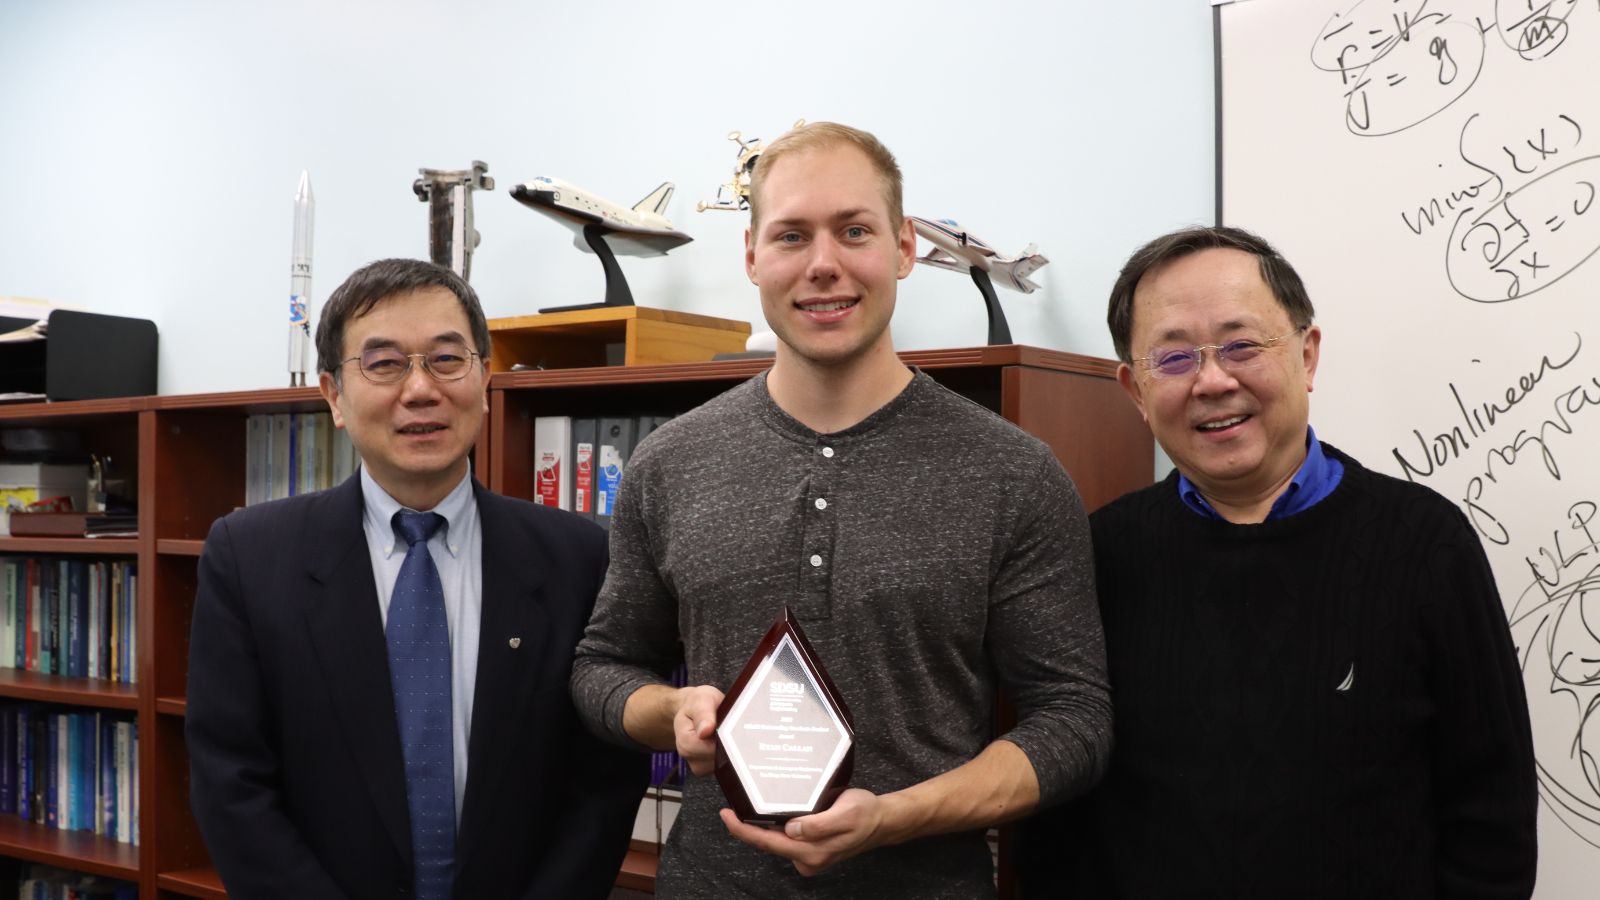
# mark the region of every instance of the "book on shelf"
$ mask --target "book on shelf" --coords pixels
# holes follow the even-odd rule
[[[328,412],[312,413],[282,413],[249,415],[246,420],[246,506],[331,488],[353,475],[359,463],[359,459],[345,429],[335,427]]]
[[[65,673],[72,676],[87,676],[87,639],[86,635],[87,593],[84,582],[85,566],[69,566],[63,561],[61,582],[65,585],[66,601],[62,604],[66,612]]]
[[[534,502],[575,512],[608,528],[625,466],[639,442],[671,417],[666,415],[640,414],[623,416],[541,416],[535,418],[532,468]]]
[[[572,449],[572,420],[568,417],[536,417],[534,429],[534,457],[533,470],[534,492],[533,501],[539,504],[572,510],[572,466],[570,460]]]
[[[109,633],[101,609],[101,592],[99,579],[89,578],[83,588],[87,595],[85,601],[86,620],[84,624],[85,640],[84,646],[85,668],[87,673],[97,673],[110,670],[102,653],[102,634]]]
[[[11,536],[16,537],[90,537],[133,536],[137,534],[138,521],[136,512],[48,512],[18,511],[11,514]]]
[[[8,660],[13,662],[22,655],[16,651],[19,645],[19,628],[25,627],[19,617],[17,576],[18,572],[13,566],[0,569],[0,611],[0,660]]]
[[[268,500],[290,496],[292,484],[290,466],[293,456],[293,434],[291,430],[292,414],[282,413],[269,415],[270,451],[266,473]]]
[[[18,863],[17,871],[9,874],[7,881],[0,885],[0,897],[15,897],[21,900],[138,900],[138,885],[131,882],[66,870],[41,864]]]
[[[632,417],[603,417],[598,422],[597,459],[595,482],[595,521],[609,530],[614,513],[617,494],[625,465],[633,450],[636,420]]]
[[[651,752],[651,771],[649,784],[653,789],[667,786],[682,787],[687,774],[685,762],[679,754],[672,750]],[[688,682],[686,664],[680,664],[672,673],[669,679],[670,685],[675,688],[687,686]]]
[[[641,415],[636,419],[635,434],[635,447],[653,432],[673,417],[664,415]]]
[[[72,509],[87,509],[89,466],[83,463],[3,462],[0,466],[0,537],[9,533],[10,516],[21,514],[29,505],[53,498],[65,497],[70,499]]]
[[[61,814],[63,792],[60,788],[68,770],[64,761],[65,749],[60,734],[59,722],[64,718],[58,714],[50,714],[44,720],[45,746],[45,758],[44,762],[45,782],[44,825],[60,830],[69,828],[67,821]]]
[[[19,753],[16,727],[16,717],[12,715],[0,715],[0,812],[7,812],[13,814],[17,813],[18,789],[17,764]]]
[[[249,415],[246,420],[246,506],[253,505],[265,499],[263,488],[264,480],[263,472],[265,468],[264,451],[268,438],[266,433],[267,417],[260,415]]]
[[[94,833],[122,843],[137,843],[137,728],[131,713],[66,709],[29,702],[0,701],[0,813],[59,830]]]
[[[138,630],[135,626],[136,603],[138,575],[136,570],[131,567],[125,567],[122,571],[122,577],[113,583],[121,585],[123,599],[120,612],[122,619],[121,635],[126,649],[121,657],[119,670],[115,679],[125,683],[134,683],[136,679],[138,652]]]
[[[115,786],[118,796],[118,805],[114,820],[115,830],[107,833],[120,842],[139,844],[139,777],[139,746],[137,721],[130,719],[121,719],[114,724],[114,754]]]
[[[0,559],[0,588],[4,593],[0,631],[0,669],[21,669],[47,674],[132,683],[137,669],[130,663],[137,658],[135,618],[137,573],[136,561],[43,557],[4,557]]]
[[[595,447],[597,422],[594,418],[571,418],[570,424],[574,478],[571,510],[579,515],[592,520],[594,516]]]
[[[99,834],[114,836],[119,833],[117,777],[116,755],[117,739],[115,726],[106,727],[103,721],[98,733],[99,744],[98,753],[100,770],[99,775],[101,789],[97,791]]]

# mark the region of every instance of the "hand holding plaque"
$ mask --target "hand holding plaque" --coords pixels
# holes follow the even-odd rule
[[[853,768],[854,736],[851,716],[796,619],[785,606],[718,707],[715,774],[733,810],[742,821],[770,826],[827,809],[847,786]]]

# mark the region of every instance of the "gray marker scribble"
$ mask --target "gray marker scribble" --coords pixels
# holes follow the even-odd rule
[[[1600,548],[1590,530],[1600,507],[1585,499],[1570,505],[1566,527],[1553,531],[1551,543],[1526,560],[1534,577],[1511,611],[1510,626],[1521,664],[1530,714],[1543,733],[1555,733],[1563,739],[1536,744],[1536,771],[1541,798],[1566,826],[1587,843],[1600,848]]]

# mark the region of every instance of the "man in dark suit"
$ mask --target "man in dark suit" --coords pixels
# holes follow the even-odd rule
[[[643,757],[604,746],[578,723],[566,689],[574,651],[607,565],[603,531],[573,515],[489,493],[471,477],[468,464],[486,408],[488,330],[474,291],[450,270],[413,260],[384,260],[355,272],[328,300],[317,336],[321,389],[336,425],[346,429],[363,462],[361,473],[332,490],[239,510],[215,523],[201,555],[191,645],[186,726],[194,813],[224,884],[233,898],[573,898],[606,896],[625,851],[646,774]]]

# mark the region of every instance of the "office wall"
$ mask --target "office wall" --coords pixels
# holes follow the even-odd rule
[[[874,130],[902,160],[908,213],[957,219],[1007,254],[1035,241],[1051,260],[1034,295],[1000,292],[1018,342],[1109,356],[1103,300],[1126,253],[1159,230],[1211,219],[1213,204],[1213,87],[1210,7],[1202,0],[1159,0],[1130,13],[1119,4],[964,3],[715,3],[283,2],[274,4],[7,0],[0,12],[0,292],[155,319],[161,332],[160,392],[182,393],[284,386],[292,196],[301,168],[310,170],[316,197],[314,307],[353,269],[379,256],[426,256],[426,210],[409,189],[419,167],[462,168],[485,159],[499,186],[476,198],[480,245],[471,276],[491,317],[528,313],[542,305],[599,300],[604,285],[596,258],[573,249],[569,232],[509,198],[509,185],[546,173],[630,205],[665,179],[679,186],[668,215],[697,240],[664,258],[621,260],[640,304],[758,320],[757,295],[742,273],[742,214],[693,211],[732,171],[731,129],[770,140],[797,118],[839,120]],[[981,343],[983,307],[966,277],[920,266],[903,285],[893,330],[903,350]]]

